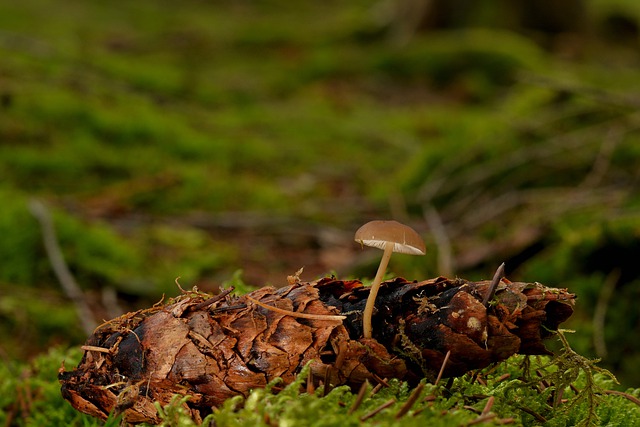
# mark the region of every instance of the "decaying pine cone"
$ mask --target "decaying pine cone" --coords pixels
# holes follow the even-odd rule
[[[216,296],[195,292],[187,292],[166,304],[122,316],[99,326],[83,347],[85,354],[77,369],[59,373],[63,396],[79,411],[104,419],[114,410],[122,413],[126,422],[159,423],[153,401],[167,404],[175,394],[192,395],[186,407],[197,421],[229,397],[248,394],[251,389],[262,387],[279,376],[289,384],[305,364],[309,363],[313,380],[336,385],[348,384],[356,387],[366,380],[374,383],[384,378],[398,378],[414,383],[425,377],[432,378],[440,369],[447,351],[451,352],[445,371],[445,376],[457,376],[516,354],[548,354],[542,340],[571,315],[575,296],[564,289],[549,288],[537,283],[513,283],[503,279],[487,308],[481,302],[488,291],[489,281],[471,282],[441,277],[420,282],[409,282],[400,278],[383,283],[376,301],[377,312],[373,319],[374,338],[362,339],[362,315],[369,289],[357,281],[343,281],[327,278],[311,283],[299,282],[281,289],[261,288],[245,296],[234,296],[227,290]],[[283,310],[325,315],[345,315],[345,319],[305,319],[291,316],[254,303],[251,299]]]

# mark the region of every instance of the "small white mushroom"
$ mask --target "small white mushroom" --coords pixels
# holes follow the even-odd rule
[[[390,258],[393,252],[415,255],[424,255],[426,251],[424,242],[418,233],[411,228],[396,221],[385,221],[377,220],[366,223],[355,232],[355,241],[363,245],[379,248],[385,250],[379,266],[368,297],[363,315],[363,334],[365,338],[372,338],[372,326],[371,321],[376,297]]]

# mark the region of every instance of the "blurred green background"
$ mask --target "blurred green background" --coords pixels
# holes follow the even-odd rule
[[[500,262],[507,262],[507,278],[569,288],[579,296],[570,342],[582,354],[600,358],[626,385],[640,386],[640,94],[640,4],[635,0],[498,1],[333,0],[127,1],[25,0],[0,2],[0,359],[24,362],[54,346],[78,346],[87,338],[72,303],[62,290],[44,246],[40,224],[29,210],[29,201],[40,200],[50,211],[61,250],[97,322],[178,294],[174,280],[212,292],[223,283],[242,281],[253,286],[286,284],[286,276],[304,266],[303,281],[335,273],[341,277],[373,277],[379,252],[360,249],[352,240],[354,230],[367,220],[393,218],[411,225],[424,236],[429,248],[427,257],[396,256],[391,262],[392,273],[416,280],[445,275],[477,280],[490,278]]]

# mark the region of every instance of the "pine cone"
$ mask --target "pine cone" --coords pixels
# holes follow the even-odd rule
[[[446,376],[457,376],[505,359],[514,354],[548,354],[542,340],[571,315],[575,296],[564,289],[549,288],[537,283],[512,283],[503,279],[487,307],[481,302],[488,291],[489,281],[475,282],[440,277],[420,282],[409,282],[400,278],[383,283],[376,301],[377,310],[373,318],[373,339],[362,339],[362,314],[369,291],[361,282],[326,278],[310,283],[297,282],[281,289],[265,287],[243,296],[234,296],[227,290],[216,296],[195,292],[187,292],[166,304],[124,315],[99,326],[83,347],[85,354],[75,371],[60,371],[63,397],[80,411],[105,420],[111,411],[121,412],[126,422],[160,423],[153,401],[167,405],[175,394],[192,396],[185,405],[194,419],[199,420],[229,397],[248,394],[251,389],[260,388],[279,376],[287,385],[308,362],[312,381],[336,386],[346,384],[357,387],[366,380],[374,383],[387,378],[398,378],[414,383],[425,377],[432,378],[440,370],[447,351],[451,351],[444,372]],[[295,317],[286,312],[306,313],[317,317],[310,319]]]

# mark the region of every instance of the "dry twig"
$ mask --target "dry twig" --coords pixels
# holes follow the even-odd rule
[[[29,208],[32,214],[39,222],[42,232],[45,249],[50,262],[55,273],[65,293],[73,303],[84,331],[87,335],[92,333],[97,324],[83,292],[75,280],[66,263],[57,239],[52,219],[48,208],[40,201],[34,199],[29,202]]]

